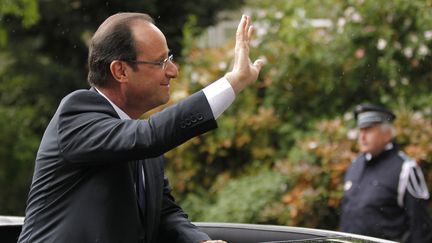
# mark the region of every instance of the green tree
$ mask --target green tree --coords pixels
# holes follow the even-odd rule
[[[257,1],[247,1],[247,8],[253,19],[257,37],[253,44],[252,57],[265,56],[267,61],[258,82],[239,96],[232,107],[220,117],[218,130],[193,140],[170,153],[170,176],[179,195],[185,205],[193,205],[197,220],[203,219],[202,212],[210,211],[213,206],[218,208],[218,203],[226,185],[236,185],[234,181],[270,169],[281,171],[289,177],[299,178],[296,186],[287,189],[286,195],[274,202],[274,206],[266,209],[267,221],[263,217],[251,219],[251,223],[277,222],[283,224],[329,228],[334,228],[337,223],[337,207],[341,192],[337,190],[341,182],[344,167],[336,161],[339,155],[345,166],[356,152],[352,142],[344,142],[348,125],[339,125],[329,133],[319,130],[317,126],[352,109],[357,103],[366,102],[381,103],[395,110],[404,108],[419,112],[427,117],[431,117],[432,91],[431,73],[432,23],[432,2],[423,0],[403,1],[346,0],[306,1],[298,0]],[[216,49],[198,48],[192,37],[187,39],[188,50],[179,80],[184,93],[198,89],[223,75],[230,67],[233,43]],[[317,154],[306,147],[302,142],[315,134],[323,133],[319,145],[329,148],[328,153]],[[230,212],[221,212],[218,219],[222,217],[231,218]],[[422,153],[429,154],[427,147],[420,146]],[[200,204],[195,203],[198,197],[207,198]],[[230,203],[234,205],[243,199],[237,198]],[[319,212],[321,202],[327,208]],[[347,154],[331,152],[340,149]],[[314,176],[308,177],[309,172]]]
[[[0,201],[1,213],[12,214],[19,208],[23,208],[26,200],[26,194],[32,174],[33,165],[27,162],[34,160],[34,152],[37,147],[37,137],[32,130],[25,128],[33,126],[32,121],[38,118],[30,105],[18,107],[13,107],[5,101],[15,92],[7,88],[14,84],[20,84],[19,78],[13,78],[8,82],[2,79],[0,83],[0,145]],[[37,0],[19,0],[15,1],[1,0],[0,5],[0,73],[6,73],[8,66],[11,62],[10,53],[6,52],[8,45],[9,33],[7,32],[8,24],[4,19],[11,15],[19,16],[20,20],[20,26],[27,29],[36,24],[39,19]],[[19,180],[16,178],[23,178]]]
[[[283,126],[306,127],[314,120],[321,117],[331,117],[341,113],[363,101],[383,103],[391,107],[397,107],[404,103],[409,103],[412,107],[417,108],[427,105],[427,99],[420,100],[412,99],[413,96],[430,98],[430,91],[432,87],[430,68],[432,18],[430,1],[409,1],[397,0],[390,3],[379,1],[338,0],[324,1],[295,1],[277,1],[271,4],[257,1],[257,8],[265,10],[256,14],[257,21],[262,20],[263,26],[260,51],[268,58],[268,71],[265,76],[272,81],[266,88],[262,103],[275,107],[277,115],[285,122],[280,131],[283,136],[288,138],[291,129],[284,129]],[[291,144],[287,140],[285,146]]]

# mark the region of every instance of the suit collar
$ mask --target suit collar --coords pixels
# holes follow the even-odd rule
[[[116,112],[120,119],[125,120],[131,120],[131,118],[122,110],[116,105],[106,96],[99,90],[95,87],[92,87],[90,90],[94,91],[101,95],[103,97],[109,102]]]

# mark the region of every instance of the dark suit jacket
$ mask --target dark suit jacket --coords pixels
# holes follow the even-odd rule
[[[212,129],[217,126],[206,98],[202,91],[154,115],[149,120],[121,120],[108,101],[94,90],[79,90],[70,94],[63,99],[44,133],[36,159],[34,175],[28,199],[25,219],[19,242],[163,242],[164,238],[172,242],[192,242],[208,239],[208,236],[198,231],[196,227],[189,222],[186,215],[170,195],[170,187],[164,173],[162,154],[189,139]],[[145,168],[146,187],[146,212],[141,216],[135,190],[136,160],[142,160]]]

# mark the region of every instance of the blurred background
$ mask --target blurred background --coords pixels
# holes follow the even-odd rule
[[[149,13],[166,36],[180,70],[180,76],[172,82],[172,98],[170,102],[174,103],[217,79],[230,70],[233,51],[235,29],[242,13],[250,15],[256,28],[251,57],[265,57],[267,62],[257,82],[241,94],[236,101],[218,120],[219,129],[189,141],[168,154],[167,170],[176,198],[194,221],[210,221],[273,224],[331,229],[337,229],[344,171],[357,153],[352,111],[355,105],[365,102],[380,103],[392,109],[398,117],[395,123],[398,141],[409,155],[417,160],[423,170],[430,190],[432,183],[432,0],[399,0],[387,1],[365,0],[233,0],[229,1],[207,0],[160,1],[152,0],[0,0],[0,215],[24,215],[25,204],[32,176],[36,151],[45,128],[63,96],[76,89],[88,88],[86,60],[89,40],[99,24],[111,14],[124,11],[136,11]]]

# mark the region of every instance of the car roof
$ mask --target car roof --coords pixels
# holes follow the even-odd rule
[[[342,242],[347,243],[352,242],[361,243],[359,242],[378,243],[394,243],[396,242],[387,240],[366,236],[335,231],[298,227],[270,225],[251,224],[231,223],[201,222],[194,222],[200,229],[206,233],[213,239],[223,239],[230,243],[263,243],[302,242]]]
[[[354,242],[359,243],[363,242],[374,243],[396,243],[392,241],[365,236],[328,230],[288,226],[270,225],[235,223],[211,222],[193,222],[200,230],[206,233],[213,239],[221,239],[231,243],[274,243],[297,242],[334,242],[347,243]],[[22,227],[24,221],[24,217],[10,216],[0,216],[0,238],[6,242],[16,242]]]

